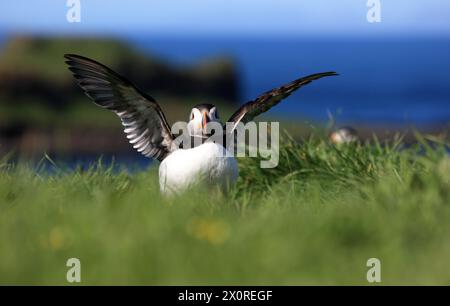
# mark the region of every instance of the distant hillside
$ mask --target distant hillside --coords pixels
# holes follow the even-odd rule
[[[80,91],[76,86],[64,63],[63,54],[68,53],[74,53],[90,57],[107,65],[130,79],[140,87],[153,95],[159,95],[186,98],[217,99],[221,101],[237,101],[238,87],[235,66],[230,58],[217,58],[194,66],[184,67],[174,66],[159,59],[142,54],[125,43],[116,40],[91,38],[40,38],[18,37],[7,41],[0,53],[0,104],[7,100],[14,100],[16,104],[31,97],[54,107],[62,108],[72,96],[80,95]]]
[[[121,125],[115,115],[92,104],[77,85],[66,65],[62,56],[66,53],[75,53],[92,58],[110,67],[131,80],[138,86],[158,100],[170,121],[186,120],[192,105],[202,102],[213,102],[223,110],[231,109],[237,100],[238,90],[237,70],[232,59],[225,57],[214,58],[191,66],[175,66],[159,58],[152,57],[133,48],[125,42],[109,39],[87,38],[51,38],[18,37],[6,40],[0,47],[0,152],[16,149],[20,152],[35,152],[40,155],[43,151],[79,151],[83,149],[103,152],[109,149],[113,151],[130,150],[125,138],[109,137],[113,135],[121,135]],[[79,142],[89,135],[94,135],[92,131],[97,133],[86,146]],[[99,149],[92,144],[99,144],[98,139],[104,139]]]

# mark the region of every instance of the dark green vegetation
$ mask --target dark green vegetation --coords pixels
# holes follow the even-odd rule
[[[387,145],[376,143],[335,147],[318,138],[311,138],[300,144],[286,138],[281,149],[280,166],[275,169],[259,169],[257,159],[240,159],[240,180],[227,197],[207,190],[195,190],[179,198],[165,199],[159,195],[156,168],[131,175],[124,170],[118,173],[109,168],[99,167],[86,171],[65,172],[61,170],[55,175],[46,175],[26,165],[11,165],[5,159],[2,163],[0,177],[0,283],[37,284],[66,284],[66,260],[74,256],[81,260],[82,284],[366,284],[367,259],[373,257],[381,259],[382,284],[450,284],[450,159],[442,144],[429,145],[424,139],[418,147],[401,148],[400,141]]]
[[[127,42],[103,38],[76,38],[16,37],[7,41],[0,51],[0,154],[14,149],[27,156],[45,152],[60,154],[74,152],[79,154],[131,152],[126,141],[116,142],[110,135],[112,130],[117,135],[122,131],[119,121],[114,114],[107,112],[96,106],[84,95],[64,62],[63,54],[74,53],[92,58],[110,67],[133,82],[160,102],[170,122],[186,120],[193,105],[202,102],[215,102],[224,112],[234,108],[238,94],[238,79],[236,66],[232,59],[227,57],[217,57],[204,60],[193,65],[175,65],[131,47]],[[95,128],[95,134],[86,131]],[[99,145],[98,138],[102,138],[103,144]]]

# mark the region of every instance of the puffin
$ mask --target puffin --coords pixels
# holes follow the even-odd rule
[[[77,82],[86,95],[97,105],[113,112],[118,116],[124,128],[124,132],[132,147],[145,156],[159,161],[159,183],[161,193],[165,195],[178,195],[198,184],[203,183],[212,186],[218,186],[223,190],[227,190],[238,179],[238,163],[225,144],[209,141],[206,125],[212,122],[221,123],[224,130],[224,139],[228,136],[221,121],[217,107],[212,104],[199,104],[194,106],[190,112],[187,127],[188,137],[206,139],[193,146],[182,146],[174,134],[159,103],[151,96],[140,89],[126,78],[104,65],[92,59],[77,54],[64,54],[65,61]],[[267,111],[301,87],[321,78],[339,75],[335,72],[322,72],[299,78],[280,87],[267,91],[255,99],[241,105],[231,116],[227,121],[235,127],[240,123],[244,124],[252,120],[257,116]]]
[[[332,131],[329,135],[329,139],[332,143],[337,145],[344,144],[354,143],[359,141],[359,138],[357,130],[352,127],[348,126],[344,126],[336,129]]]

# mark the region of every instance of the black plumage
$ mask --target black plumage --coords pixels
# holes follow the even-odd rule
[[[65,54],[66,62],[80,86],[88,97],[92,99],[95,104],[115,112],[120,118],[127,137],[135,149],[148,157],[155,158],[161,161],[172,152],[179,149],[175,136],[171,133],[171,129],[159,104],[150,96],[140,90],[128,80],[105,66],[91,59],[82,56],[71,54]],[[239,122],[245,123],[251,121],[258,115],[265,112],[301,87],[323,77],[336,76],[336,72],[324,72],[300,78],[282,86],[266,92],[255,99],[244,104],[227,120],[236,127]],[[211,104],[200,104],[195,107],[201,111],[210,110],[215,106]],[[225,135],[224,140],[231,135]]]
[[[161,161],[169,154],[176,149],[174,142],[174,137],[170,131],[170,127],[161,108],[155,100],[150,96],[141,91],[129,81],[102,64],[88,58],[77,55],[66,54],[67,63],[74,76],[77,80],[79,85],[84,91],[97,105],[115,112],[121,120],[127,137],[134,148],[145,156],[155,158]]]
[[[310,83],[315,80],[329,76],[337,76],[337,72],[325,72],[323,73],[319,73],[300,78],[282,86],[271,90],[264,93],[255,99],[244,104],[231,116],[228,122],[234,122],[235,127],[240,122],[247,123],[260,114],[265,112],[280,102],[298,89],[305,85]]]

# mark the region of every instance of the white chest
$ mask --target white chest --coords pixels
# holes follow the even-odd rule
[[[191,149],[181,149],[174,152],[168,156],[161,162],[159,170],[159,179],[161,192],[165,194],[179,193],[200,182],[204,182],[210,184],[224,186],[229,183],[233,183],[238,178],[238,170],[237,163],[234,157],[230,156],[226,156],[227,151],[223,146],[213,143],[206,143]]]

